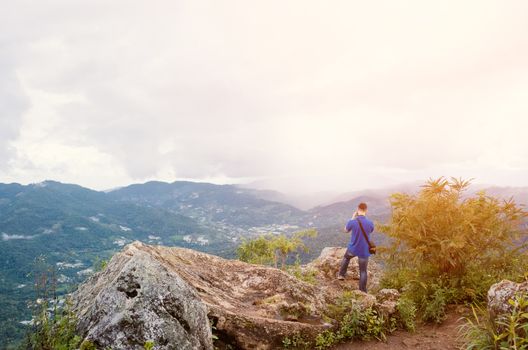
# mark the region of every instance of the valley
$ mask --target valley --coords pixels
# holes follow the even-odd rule
[[[353,193],[356,197],[303,211],[288,204],[269,200],[269,192],[244,188],[234,185],[219,185],[189,182],[150,182],[132,185],[108,192],[95,191],[76,185],[46,181],[25,186],[18,184],[0,184],[0,343],[6,344],[21,339],[31,315],[26,303],[34,297],[34,274],[37,260],[43,261],[55,271],[57,291],[66,294],[95,270],[100,263],[130,242],[137,240],[150,244],[185,247],[228,258],[235,258],[235,249],[242,239],[265,234],[289,234],[305,228],[317,228],[318,237],[307,239],[306,244],[311,250],[300,257],[303,262],[316,258],[324,246],[346,246],[349,237],[340,230],[360,201],[368,202],[370,206],[369,216],[378,222],[385,222],[390,216],[390,206],[385,192]],[[375,231],[373,240],[382,245],[386,237]]]

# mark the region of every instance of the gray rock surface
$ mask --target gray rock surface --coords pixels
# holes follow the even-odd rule
[[[528,282],[521,283],[517,283],[507,280],[502,280],[502,281],[491,286],[488,292],[488,303],[487,307],[491,317],[496,318],[497,316],[511,312],[513,307],[509,302],[509,300],[513,300],[516,295],[523,293],[528,296]]]
[[[144,349],[144,344],[148,341],[153,341],[157,349],[213,349],[206,307],[194,289],[175,273],[161,264],[148,253],[142,250],[140,244],[131,244],[122,252],[114,256],[103,271],[89,278],[73,295],[74,306],[79,318],[79,329],[81,334],[101,349],[109,347],[115,350],[122,349]]]
[[[383,315],[389,315],[397,312],[397,303],[400,297],[400,293],[394,289],[381,289],[376,295],[377,302],[378,304],[378,308]]]
[[[357,287],[357,280],[350,278],[340,282],[332,275],[337,269],[343,250],[338,248],[325,249],[322,256],[301,269],[316,271],[315,284],[306,283],[279,269],[230,260],[184,248],[152,246],[135,241],[113,257],[104,270],[96,273],[73,294],[74,308],[79,317],[79,332],[101,348],[110,347],[114,349],[142,349],[145,341],[153,341],[157,349],[213,349],[210,320],[219,339],[215,344],[232,346],[237,349],[281,349],[283,338],[301,334],[307,338],[313,337],[332,326],[325,322],[323,316],[328,306],[342,296],[344,291],[354,291]],[[396,293],[386,292],[382,303],[378,303],[375,296],[355,290],[351,295],[361,307],[384,307],[384,303],[395,302]],[[372,263],[370,273],[374,273],[376,265]],[[351,263],[351,271],[358,268]]]
[[[317,278],[319,283],[327,285],[331,290],[339,293],[345,290],[358,289],[358,282],[360,275],[357,256],[351,259],[345,280],[336,283],[336,277],[343,257],[347,248],[337,247],[325,247],[321,252],[320,256],[305,266],[304,269],[309,270],[313,270],[317,272]],[[368,278],[366,287],[370,290],[379,286],[379,278],[381,274],[381,270],[379,266],[373,259],[369,259],[367,274]]]

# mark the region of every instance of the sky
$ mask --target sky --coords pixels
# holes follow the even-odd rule
[[[201,1],[65,0],[31,1],[3,1],[0,19],[0,182],[34,183],[49,179],[78,184],[100,190],[151,180],[173,181],[182,179],[220,183],[241,183],[288,192],[346,191],[388,186],[441,176],[475,178],[476,182],[506,186],[528,186],[528,1],[310,1],[306,0],[228,1]]]

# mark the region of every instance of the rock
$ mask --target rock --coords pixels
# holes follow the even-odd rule
[[[389,301],[398,301],[400,297],[400,293],[395,289],[381,289],[376,295],[378,302]]]
[[[320,283],[328,285],[332,289],[338,288],[337,292],[342,292],[342,290],[357,289],[359,277],[360,276],[357,256],[351,259],[347,272],[347,276],[344,282],[336,283],[336,279],[342,259],[346,251],[346,248],[338,247],[326,247],[321,252],[319,257],[305,266],[305,268],[314,270],[318,272],[318,278]],[[369,289],[377,287],[379,285],[380,267],[373,259],[369,259],[369,262],[367,272],[368,276],[367,285]]]
[[[200,299],[198,293],[179,276],[142,249],[142,244],[131,244],[121,253],[115,255],[104,270],[88,279],[72,296],[74,307],[79,319],[78,330],[85,340],[89,340],[99,348],[126,349],[144,349],[145,342],[153,341],[157,349],[213,349],[206,305]]]
[[[95,274],[73,294],[74,309],[79,316],[79,333],[100,348],[125,349],[142,349],[145,341],[153,341],[157,349],[212,349],[211,321],[219,343],[239,349],[274,349],[282,346],[282,339],[300,334],[305,338],[312,338],[330,327],[323,318],[329,304],[334,303],[347,289],[363,308],[375,307],[389,313],[394,311],[382,303],[395,302],[396,294],[389,291],[381,292],[381,303],[372,295],[357,291],[357,282],[350,279],[343,284],[335,278],[344,249],[340,248],[326,248],[317,260],[301,268],[315,271],[317,276],[315,285],[306,283],[279,269],[230,260],[184,248],[152,246],[135,241],[113,257],[104,270]],[[369,263],[371,274],[378,266]],[[352,262],[350,271],[355,270]]]
[[[515,296],[523,293],[528,294],[528,282],[520,283],[516,283],[508,280],[504,280],[491,286],[488,292],[488,303],[487,307],[490,315],[493,319],[500,315],[508,313],[512,311],[513,307],[509,302],[509,300],[513,300]]]
[[[244,349],[270,349],[280,345],[284,337],[299,333],[314,336],[328,327],[321,318],[329,301],[319,288],[303,282],[280,270],[270,267],[248,264],[235,260],[229,260],[188,249],[146,245],[135,241],[112,258],[105,270],[94,275],[75,292],[73,298],[80,322],[79,327],[81,334],[101,348],[108,347],[115,349],[140,349],[146,340],[151,340],[162,349],[212,349],[210,318],[215,324],[216,331],[220,338],[227,339],[233,346]]]
[[[375,296],[371,294],[365,293],[359,290],[353,290],[355,291],[351,291],[352,298],[356,300],[361,306],[361,309],[366,309],[375,307],[378,304]]]
[[[386,315],[390,315],[396,313],[397,309],[397,303],[400,297],[400,293],[394,289],[381,289],[376,295],[378,305],[378,309],[382,314]]]

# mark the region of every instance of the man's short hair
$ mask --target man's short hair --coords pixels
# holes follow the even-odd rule
[[[367,209],[367,204],[363,202],[358,205],[358,209],[363,210],[361,211],[366,211]]]

